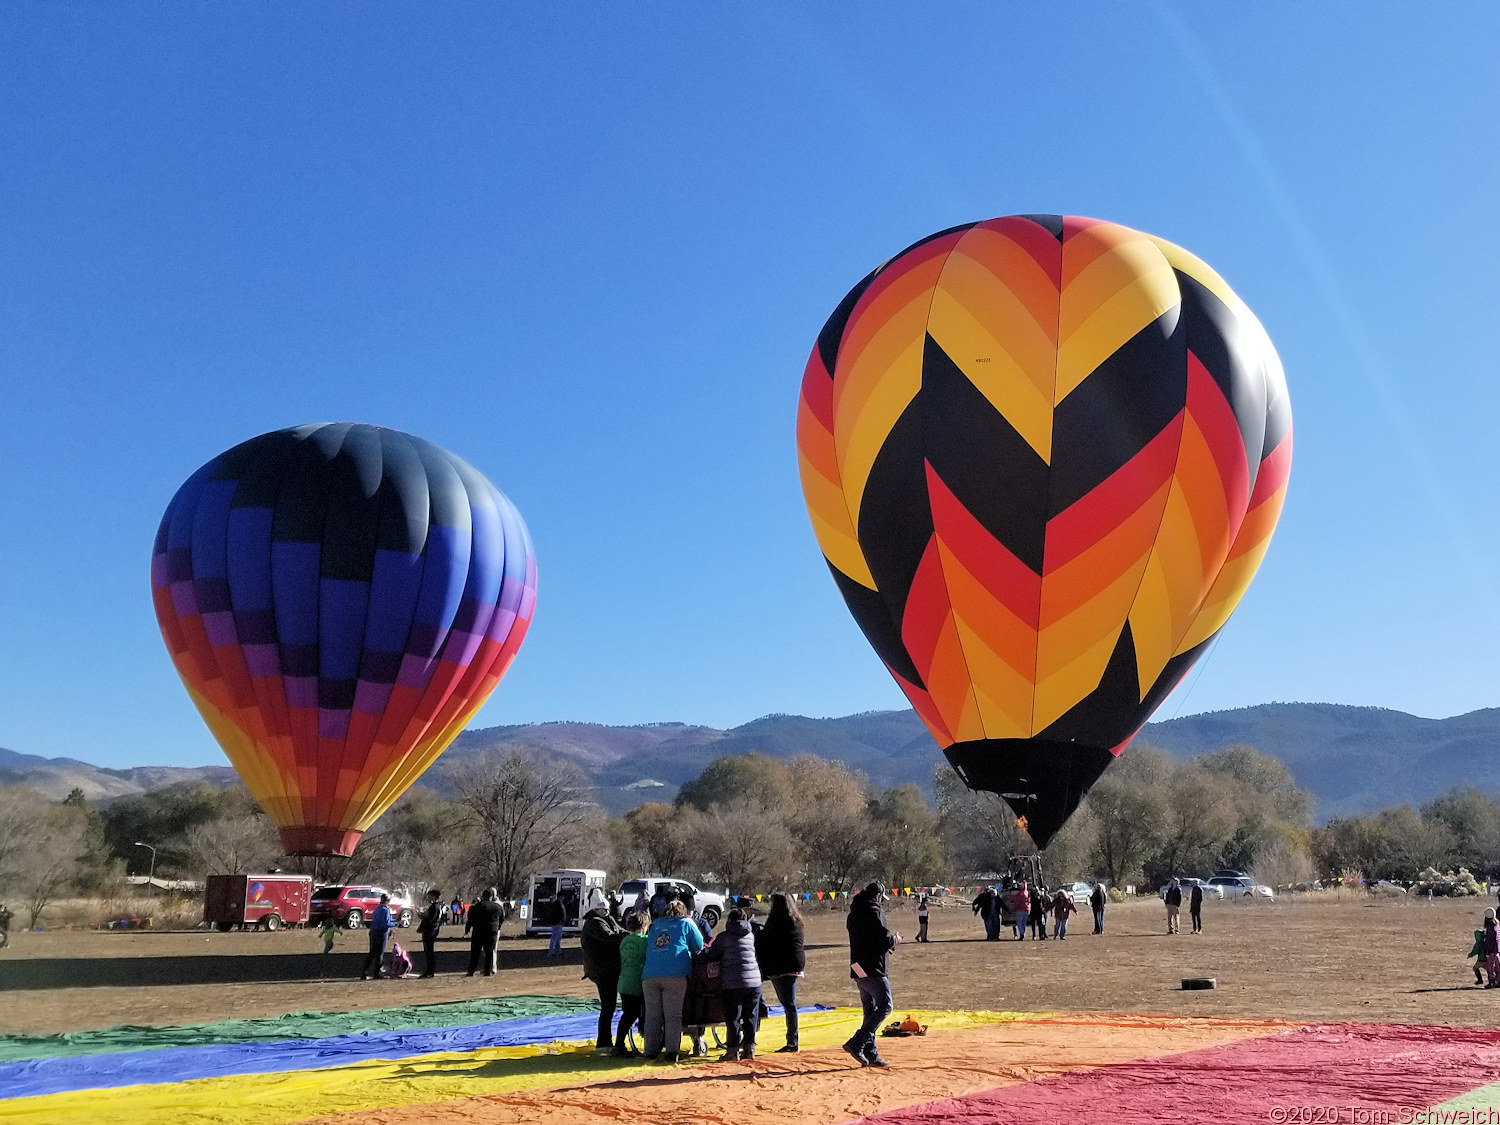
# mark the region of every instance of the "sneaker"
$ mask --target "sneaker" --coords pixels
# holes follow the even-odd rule
[[[738,1053],[735,1051],[727,1051],[719,1057],[718,1062],[729,1062],[738,1061],[739,1057]]]
[[[635,1054],[622,1046],[616,1046],[610,1049],[611,1057],[630,1057]]]
[[[780,1048],[776,1049],[776,1053],[798,1053],[799,1049],[798,1045],[789,1043]]]
[[[886,1068],[890,1066],[889,1061],[875,1053],[871,1053],[862,1060],[864,1065],[877,1068]]]
[[[753,1049],[746,1050],[742,1049],[740,1056],[740,1061],[753,1061],[755,1058],[755,1053]]]
[[[665,1053],[661,1057],[661,1061],[666,1064],[677,1064],[680,1060],[680,1053],[676,1052]]]

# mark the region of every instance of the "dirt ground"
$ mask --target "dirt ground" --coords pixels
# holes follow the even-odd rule
[[[1465,955],[1487,902],[1475,899],[1387,900],[1327,892],[1277,901],[1207,902],[1203,935],[1166,935],[1164,909],[1154,898],[1109,906],[1104,936],[1091,935],[1091,918],[1075,916],[1067,942],[988,942],[966,904],[933,910],[930,944],[912,944],[916,918],[908,902],[887,904],[892,925],[908,937],[893,957],[892,978],[898,1013],[903,1007],[1102,1012],[1494,1026],[1500,1023],[1500,993],[1477,989]],[[325,957],[314,932],[287,930],[277,933],[55,931],[12,934],[10,947],[0,951],[0,1031],[64,1031],[128,1024],[192,1023],[232,1017],[272,1016],[305,1009],[347,1010],[498,995],[595,995],[582,978],[576,938],[560,964],[545,961],[543,939],[501,938],[498,976],[466,978],[467,945],[458,937],[439,942],[439,974],[436,979],[357,982],[364,932],[342,934],[337,952]],[[843,914],[821,906],[808,918],[808,973],[798,999],[808,1003],[857,1004],[848,973]],[[1183,992],[1179,981],[1188,976],[1215,976],[1217,990]]]

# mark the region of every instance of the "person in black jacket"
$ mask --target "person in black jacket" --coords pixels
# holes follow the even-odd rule
[[[880,905],[886,896],[880,882],[871,882],[852,899],[846,923],[850,943],[851,975],[859,991],[864,1014],[863,1024],[842,1047],[864,1066],[885,1067],[890,1064],[878,1054],[876,1035],[881,1023],[893,1011],[893,999],[888,974],[888,958],[901,936],[890,930]]]
[[[769,916],[756,937],[756,955],[763,978],[770,980],[778,1001],[784,1008],[786,1024],[786,1044],[776,1050],[780,1053],[796,1053],[799,1049],[799,1023],[796,997],[797,983],[804,975],[806,963],[803,918],[785,893],[772,893]]]
[[[986,933],[986,940],[999,941],[999,912],[997,908],[997,894],[993,888],[986,886],[975,897],[972,904],[972,911],[982,919]]]
[[[620,948],[625,932],[610,913],[609,904],[602,891],[591,887],[589,902],[580,935],[583,963],[583,976],[595,983],[600,1003],[600,1010],[596,1040],[596,1050],[606,1051],[612,1048],[611,1034],[620,972]]]
[[[435,944],[442,922],[443,908],[441,902],[441,891],[434,889],[428,893],[428,904],[421,914],[418,926],[418,933],[421,938],[426,959],[426,964],[420,978],[432,978],[435,974]]]
[[[1107,897],[1102,883],[1095,881],[1090,897],[1090,902],[1094,917],[1094,934],[1102,934],[1104,930],[1104,912],[1107,901]]]
[[[1190,901],[1191,933],[1198,934],[1202,932],[1202,916],[1203,892],[1201,884],[1195,882],[1191,890]]]
[[[503,911],[497,899],[496,888],[490,887],[484,890],[479,901],[473,904],[467,913],[466,927],[471,939],[470,957],[467,975],[471,977],[480,969],[485,976],[493,973],[496,943],[503,918]]]
[[[1166,908],[1169,934],[1179,934],[1179,919],[1182,895],[1178,880],[1173,878],[1164,893],[1164,900]]]

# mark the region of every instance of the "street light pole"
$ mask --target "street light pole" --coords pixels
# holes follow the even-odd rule
[[[154,866],[156,855],[156,848],[151,845],[137,841],[133,846],[143,847],[149,849],[151,853],[150,868],[150,874],[148,874],[148,886],[154,885]]]

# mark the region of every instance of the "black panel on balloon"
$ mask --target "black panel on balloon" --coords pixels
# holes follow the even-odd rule
[[[920,398],[912,400],[892,427],[874,461],[862,495],[857,532],[858,543],[892,620],[902,622],[911,584],[933,532],[923,455],[922,407]]]
[[[1187,372],[1186,333],[1176,307],[1163,314],[1109,356],[1057,405],[1054,412],[1049,518],[1067,509],[1132,459],[1182,411],[1186,403]]]
[[[1036,738],[979,740],[957,743],[944,749],[949,762],[970,788],[1000,794],[1019,816],[1026,816],[1028,832],[1039,848],[1045,848],[1080,803],[1084,795],[1115,758],[1108,750],[1073,742]]]
[[[827,564],[852,616],[873,649],[890,670],[924,690],[926,686],[904,646],[899,630],[890,615],[885,599],[878,593],[869,589],[845,575],[832,565]]]
[[[834,374],[837,355],[848,319],[858,301],[875,277],[882,271],[883,267],[878,267],[863,278],[843,299],[825,323],[818,337],[817,344],[820,358],[830,377]]]
[[[1063,216],[1042,214],[1024,214],[1016,217],[1026,219],[1044,228],[1050,233],[1061,243],[1064,235],[1064,221]]]
[[[1034,572],[1041,574],[1045,544],[1048,467],[1045,461],[953,362],[930,335],[925,341],[921,395],[923,442],[928,463],[966,510],[997,540]]]
[[[1264,361],[1263,349],[1257,343],[1243,338],[1253,329],[1206,287],[1190,276],[1179,271],[1175,274],[1182,296],[1182,318],[1187,334],[1187,347],[1214,379],[1234,413],[1244,438],[1252,481],[1261,456],[1266,420],[1266,387],[1261,367]]]

